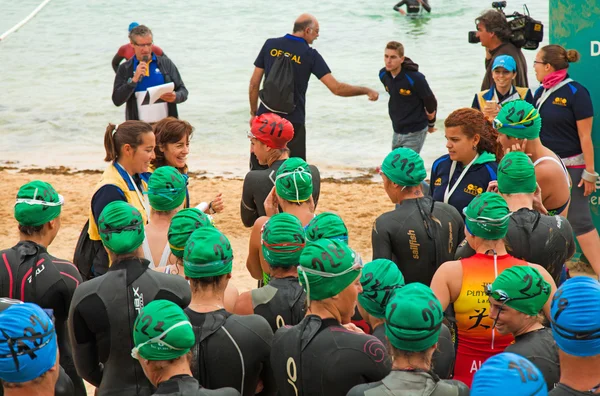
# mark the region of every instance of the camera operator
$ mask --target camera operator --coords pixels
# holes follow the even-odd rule
[[[488,10],[475,20],[477,28],[476,37],[481,41],[481,45],[486,47],[486,57],[485,61],[486,71],[481,88],[482,91],[490,88],[493,83],[492,68],[495,58],[500,55],[509,55],[516,61],[517,71],[515,85],[521,87],[528,87],[526,60],[521,49],[516,47],[510,40],[511,32],[508,22],[503,12],[495,10]]]

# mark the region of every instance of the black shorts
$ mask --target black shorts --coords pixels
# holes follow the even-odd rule
[[[571,189],[571,201],[567,218],[571,225],[576,236],[580,236],[595,230],[595,226],[593,224],[589,198],[584,196],[584,187],[577,187],[583,172],[583,168],[567,168],[569,174],[571,178],[573,185]]]

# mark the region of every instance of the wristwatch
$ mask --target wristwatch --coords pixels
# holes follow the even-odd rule
[[[137,84],[137,83],[133,81],[132,77],[130,77],[129,79],[128,77],[127,84],[129,85],[133,85]]]

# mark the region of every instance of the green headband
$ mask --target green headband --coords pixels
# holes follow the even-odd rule
[[[183,260],[184,268],[184,274],[188,277],[193,279],[224,275],[232,272],[233,253],[229,239],[217,229],[213,227],[200,228],[193,232],[186,243]]]
[[[294,216],[288,213],[279,213],[271,217],[263,226],[261,239],[263,256],[269,265],[276,267],[283,267],[298,266],[299,259],[306,242],[304,229],[301,222]]]
[[[191,324],[185,312],[176,304],[167,300],[154,300],[145,306],[135,320],[133,332],[133,339],[135,347],[132,351],[132,357],[138,359],[139,357],[154,361],[163,361],[175,359],[188,353],[195,343],[195,335]]]
[[[141,214],[136,208],[124,201],[114,201],[105,206],[98,220],[98,227],[102,243],[111,251],[117,254],[124,254],[133,252],[142,244],[145,237],[144,226],[144,222]]]
[[[499,302],[527,315],[534,316],[540,312],[550,296],[551,288],[550,284],[544,279],[537,269],[530,266],[514,266],[504,270],[486,290],[486,294]]]
[[[384,318],[385,314],[386,306],[397,290],[405,285],[404,277],[396,264],[388,259],[378,259],[364,265],[360,280],[363,291],[358,296],[358,302],[366,312],[377,318]]]
[[[177,208],[182,205],[186,197],[187,187],[187,176],[181,174],[181,172],[175,168],[170,166],[163,166],[155,170],[150,177],[148,184],[148,195],[150,204],[153,209],[159,211],[169,211]]]
[[[275,184],[277,194],[283,199],[292,202],[303,202],[308,200],[312,194],[313,190],[312,177],[311,171],[309,165],[300,158],[295,157],[287,159],[277,170]]]
[[[214,227],[214,225],[211,218],[203,212],[195,208],[181,209],[172,219],[168,231],[168,242],[173,255],[179,258],[183,258],[185,245],[192,233],[197,229],[203,227]]]
[[[64,203],[64,198],[56,192],[56,190],[48,183],[39,180],[35,180],[24,185],[18,191],[14,208],[14,217],[20,225],[37,227],[47,223],[60,215],[62,206]]]
[[[336,214],[329,212],[325,212],[314,217],[306,227],[306,237],[308,241],[313,242],[319,239],[325,238],[328,239],[336,239],[348,243],[348,230],[341,217]]]
[[[441,304],[430,288],[420,283],[411,283],[397,290],[386,308],[386,335],[391,345],[400,350],[414,352],[423,352],[438,342],[440,332],[443,319],[443,312]]]
[[[352,284],[360,275],[362,264],[360,257],[342,241],[325,239],[321,239],[314,242],[307,244],[301,255],[298,270],[299,280],[307,293],[307,300],[310,305],[310,300],[323,300],[335,296]]]
[[[534,193],[537,187],[534,165],[528,156],[522,152],[513,151],[505,155],[498,167],[498,189],[501,194],[516,194],[520,193],[529,194]]]
[[[406,186],[410,187],[417,186],[426,178],[426,172],[423,160],[418,153],[411,149],[402,147],[394,150],[387,155],[382,164],[381,170],[385,176],[393,182],[401,186]]]
[[[542,122],[540,115],[535,107],[529,103],[523,100],[516,100],[505,103],[496,117],[493,122],[494,126],[499,132],[511,137],[520,138],[525,138],[529,140],[539,138]]]
[[[508,225],[511,214],[505,200],[498,194],[490,192],[485,192],[475,197],[463,211],[465,218],[465,222],[467,229],[472,235],[488,240],[496,240],[504,238],[508,230]]]

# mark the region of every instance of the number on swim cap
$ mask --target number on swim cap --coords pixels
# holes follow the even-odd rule
[[[510,361],[508,367],[510,369],[514,369],[518,371],[522,382],[525,383],[529,380],[530,381],[538,381],[538,376],[533,366],[530,362],[525,359],[519,359],[518,362]]]
[[[502,161],[502,166],[500,169],[501,172],[505,173],[506,169],[507,169],[511,166],[513,162],[512,159],[509,158],[504,161]]]

